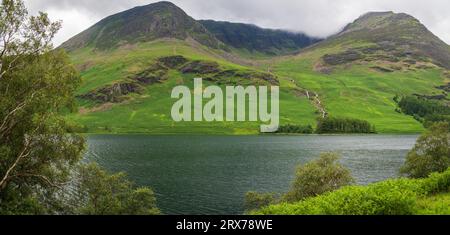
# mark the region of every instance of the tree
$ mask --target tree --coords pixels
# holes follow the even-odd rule
[[[364,120],[353,119],[345,118],[338,118],[328,117],[323,119],[319,119],[316,130],[317,134],[332,133],[376,133],[375,127],[368,122]]]
[[[61,24],[50,22],[46,14],[42,13],[35,17],[29,17],[22,1],[14,0],[2,0],[0,7],[0,203],[2,212],[10,214],[19,213],[53,213],[50,203],[57,195],[56,191],[69,179],[71,167],[79,162],[84,146],[84,139],[78,135],[67,135],[66,131],[68,126],[59,113],[65,109],[73,107],[73,94],[80,80],[75,70],[70,64],[64,52],[51,50],[51,40]]]
[[[289,202],[296,202],[304,199],[308,197],[312,197],[320,195],[324,193],[336,190],[344,186],[351,185],[354,181],[351,175],[351,172],[339,163],[338,164],[339,156],[334,153],[322,153],[319,159],[318,159],[298,167],[295,180],[294,181],[289,192],[284,197],[284,199]]]
[[[94,214],[98,213],[117,214],[156,214],[155,199],[151,190],[146,188],[134,189],[131,183],[125,179],[123,174],[109,175],[95,167],[82,167],[79,173],[81,177],[79,192],[84,192],[81,198],[75,198],[78,203],[80,199],[85,202],[81,208],[71,206],[68,202],[73,201],[73,194],[67,192],[73,185],[74,173],[79,165],[85,146],[85,139],[80,135],[68,132],[74,129],[63,118],[62,113],[74,110],[75,104],[74,93],[82,80],[63,51],[52,49],[51,40],[60,27],[60,22],[52,23],[44,13],[29,17],[22,0],[1,0],[0,11],[0,214],[57,214],[80,213]],[[103,201],[92,200],[96,198]]]
[[[400,172],[412,178],[427,178],[431,173],[438,172],[443,172],[450,167],[450,141],[449,124],[446,122],[441,122],[433,125],[421,136],[419,138],[414,148],[408,153],[405,165],[401,168]]]
[[[128,181],[124,173],[110,174],[103,170],[98,165],[92,164],[81,166],[79,173],[79,180],[76,187],[77,195],[75,198],[77,202],[76,205],[82,205],[74,208],[74,214],[99,215],[156,215],[160,213],[156,206],[156,200],[153,192],[148,188],[135,188],[132,182]]]
[[[38,16],[31,16],[30,18],[22,0],[2,0],[0,7],[0,81],[11,71],[17,70],[18,67],[23,63],[23,59],[26,58],[38,57],[42,54],[48,52],[52,47],[51,42],[54,36],[61,26],[61,22],[51,22],[48,17],[47,14],[40,12]]]

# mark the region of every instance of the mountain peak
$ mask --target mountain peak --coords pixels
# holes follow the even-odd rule
[[[143,6],[136,7],[107,17],[83,32],[64,43],[61,47],[69,51],[89,46],[99,49],[110,49],[125,44],[133,44],[139,42],[143,42],[150,41],[162,38],[173,38],[183,40],[191,38],[206,46],[215,48],[219,46],[220,42],[199,23],[184,12],[181,8],[170,2],[163,1]]]
[[[159,2],[153,3],[145,5],[139,6],[137,6],[126,11],[124,12],[132,12],[143,11],[141,12],[149,11],[153,11],[156,9],[171,11],[175,11],[184,12],[183,10],[173,3],[168,1],[161,1]]]
[[[340,34],[361,30],[374,30],[382,28],[388,27],[394,24],[397,25],[401,25],[407,27],[417,27],[426,28],[420,22],[420,21],[413,17],[405,13],[395,13],[391,11],[384,12],[369,12],[363,15],[357,19],[352,23],[348,24]]]
[[[333,43],[350,43],[356,41],[373,45],[370,49],[364,49],[367,51],[377,51],[377,53],[382,53],[386,57],[400,59],[405,56],[405,60],[419,62],[430,62],[438,66],[450,69],[450,50],[448,45],[431,32],[417,19],[412,16],[405,13],[396,13],[390,11],[386,12],[370,12],[363,15],[345,27],[341,32],[327,40],[324,44]],[[354,48],[350,51],[358,51],[358,48]],[[367,54],[361,51],[360,54]]]

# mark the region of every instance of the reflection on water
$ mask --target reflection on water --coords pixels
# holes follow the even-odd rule
[[[88,138],[89,147],[86,158],[97,162],[110,171],[124,171],[139,185],[152,187],[157,194],[159,208],[166,214],[242,214],[244,194],[249,191],[272,192],[283,192],[287,190],[295,172],[296,165],[307,162],[325,151],[336,151],[342,154],[342,163],[351,169],[359,184],[366,184],[398,176],[398,170],[403,163],[407,152],[413,147],[417,137],[412,135],[330,136],[185,136],[95,135]]]

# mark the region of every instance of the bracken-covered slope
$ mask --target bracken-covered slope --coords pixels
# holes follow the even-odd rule
[[[258,52],[269,55],[275,55],[291,53],[298,51],[298,50],[309,46],[320,41],[322,39],[311,37],[302,33],[295,33],[282,30],[265,29],[254,25],[238,23],[234,23],[208,20],[201,20],[200,22],[212,33],[220,40],[224,43],[234,48],[247,50],[251,53],[255,53]]]
[[[123,45],[149,41],[164,38],[174,38],[182,40],[191,38],[202,44],[212,48],[217,48],[221,46],[221,43],[199,23],[188,15],[181,9],[172,3],[168,2],[160,2],[135,8],[107,17],[85,31],[64,43],[61,47],[70,50],[78,49],[89,46],[101,49],[109,49]]]

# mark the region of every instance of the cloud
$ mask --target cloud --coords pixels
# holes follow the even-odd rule
[[[195,19],[210,19],[249,23],[269,28],[277,28],[306,33],[312,36],[325,37],[337,32],[348,23],[365,13],[371,11],[387,11],[404,12],[412,15],[417,18],[423,23],[434,33],[446,42],[450,44],[450,15],[448,11],[450,7],[450,0],[430,0],[426,1],[420,0],[208,0],[171,0]],[[63,20],[63,28],[55,40],[55,44],[59,44],[80,32],[106,16],[137,6],[157,2],[152,0],[29,0],[25,1],[32,14],[41,11],[49,12],[50,18]]]

